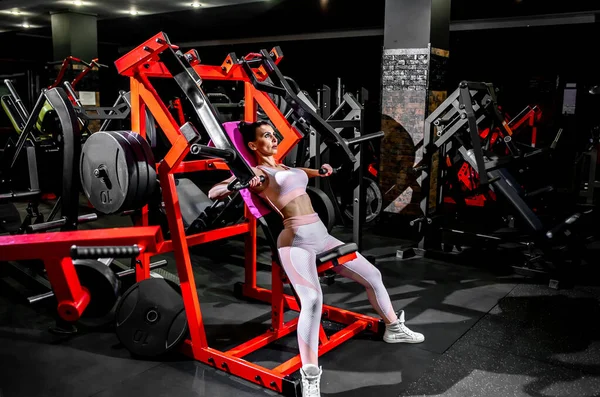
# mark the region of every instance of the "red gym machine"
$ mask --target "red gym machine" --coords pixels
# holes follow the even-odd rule
[[[91,307],[95,305],[96,313],[107,312],[114,306],[116,299],[103,301],[98,297],[108,298],[102,291],[111,280],[103,280],[102,269],[90,268],[84,261],[81,265],[94,272],[89,283],[81,279],[82,272],[77,271],[77,261],[102,257],[123,258],[138,258],[155,255],[163,244],[162,234],[158,226],[148,226],[146,227],[120,228],[58,232],[35,234],[24,234],[5,236],[0,236],[0,260],[5,261],[18,261],[39,260],[43,262],[47,276],[58,304],[58,315],[66,322],[76,322],[85,316]],[[145,277],[150,270],[136,266],[137,278]]]
[[[179,205],[175,178],[176,174],[216,170],[229,170],[236,176],[239,186],[244,186],[254,176],[250,168],[241,158],[217,117],[201,87],[201,80],[227,80],[245,82],[245,120],[255,121],[259,104],[281,135],[278,154],[279,161],[289,152],[303,135],[291,125],[275,104],[261,84],[270,75],[260,60],[261,54],[250,54],[241,62],[231,53],[220,66],[201,65],[197,52],[193,50],[183,54],[176,46],[171,44],[164,33],[159,33],[116,61],[115,64],[119,73],[130,78],[132,131],[146,137],[145,113],[149,111],[171,144],[170,149],[157,166],[158,174],[171,237],[160,246],[157,253],[174,252],[189,331],[189,336],[182,346],[183,352],[197,360],[223,371],[283,394],[299,395],[299,382],[289,377],[302,366],[299,355],[272,369],[247,361],[244,357],[295,331],[298,319],[285,322],[283,316],[285,307],[298,312],[298,303],[294,297],[284,294],[283,287],[285,278],[274,260],[272,267],[272,290],[257,286],[257,220],[246,202],[246,221],[236,225],[186,236]],[[245,278],[242,290],[244,296],[272,304],[272,320],[270,330],[228,351],[220,351],[210,347],[207,340],[189,252],[191,246],[231,237],[236,235],[245,235]],[[319,356],[327,352],[365,330],[377,333],[383,330],[381,320],[335,307],[324,305],[323,316],[346,327],[328,337],[321,326]],[[154,78],[173,79],[183,91],[210,137],[211,145],[199,145],[200,134],[190,122],[181,125],[173,116],[151,83]],[[356,249],[347,248],[331,252],[318,269],[320,273],[354,258]],[[149,277],[148,267],[150,255],[143,255],[142,266],[146,271],[136,273],[138,283]],[[136,225],[148,225],[148,205],[140,210]],[[217,158],[183,161],[187,157],[198,153],[212,155]],[[275,65],[283,59],[276,47],[268,53]]]

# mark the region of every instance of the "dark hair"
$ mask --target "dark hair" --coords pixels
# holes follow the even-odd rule
[[[250,142],[254,142],[256,139],[256,131],[260,126],[267,125],[271,124],[266,121],[260,121],[249,123],[250,122],[241,121],[239,124],[239,129],[243,137],[244,143],[247,147]]]

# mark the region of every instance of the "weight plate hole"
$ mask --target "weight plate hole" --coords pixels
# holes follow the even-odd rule
[[[151,309],[147,311],[146,316],[146,320],[150,323],[155,323],[159,318],[159,314],[155,309]]]

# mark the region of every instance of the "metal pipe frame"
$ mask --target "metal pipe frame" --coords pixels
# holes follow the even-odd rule
[[[256,244],[256,220],[245,206],[246,219],[243,223],[189,236],[185,234],[175,183],[175,173],[221,169],[230,170],[243,184],[248,176],[248,167],[236,162],[228,163],[218,159],[183,161],[198,137],[190,133],[189,122],[180,127],[151,84],[149,77],[173,78],[196,109],[199,118],[217,149],[235,150],[201,88],[202,79],[241,81],[245,82],[245,120],[256,121],[258,104],[260,105],[284,138],[279,144],[278,162],[282,159],[301,138],[302,134],[290,125],[265,91],[257,89],[255,83],[259,80],[254,73],[265,74],[260,63],[252,62],[252,78],[236,59],[235,54],[230,54],[221,66],[200,65],[196,52],[181,53],[176,46],[172,45],[165,34],[161,32],[115,62],[119,73],[130,77],[132,130],[146,137],[145,113],[147,108],[171,143],[171,149],[159,163],[158,172],[172,240],[162,243],[157,253],[174,252],[190,333],[181,350],[196,360],[279,393],[300,396],[299,382],[289,376],[301,366],[299,355],[273,369],[266,368],[245,360],[245,356],[295,331],[298,320],[283,322],[284,307],[298,311],[299,307],[294,297],[283,293],[283,278],[279,266],[272,266],[272,290],[257,287]],[[189,253],[190,246],[230,237],[236,235],[245,235],[245,277],[242,294],[272,304],[272,322],[270,331],[228,351],[221,351],[211,348],[207,341]],[[383,330],[382,322],[378,319],[330,306],[323,306],[323,315],[331,320],[348,325],[328,338],[321,327],[319,355],[323,355],[364,330],[379,332]],[[136,273],[136,280],[140,281],[149,277],[149,254],[142,254],[141,271]],[[142,227],[148,224],[148,210],[145,206],[135,224]],[[333,268],[333,260],[319,267],[320,273]],[[336,259],[340,263],[352,259],[352,255]],[[250,67],[250,62],[245,62],[246,67]]]

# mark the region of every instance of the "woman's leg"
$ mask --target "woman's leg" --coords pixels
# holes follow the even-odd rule
[[[383,339],[388,343],[420,343],[424,341],[424,337],[421,333],[414,332],[404,325],[404,311],[400,311],[400,319],[395,313],[388,293],[383,283],[380,271],[357,251],[357,258],[333,269],[338,273],[363,285],[366,289],[368,298],[374,308],[382,318],[386,325],[386,329]],[[344,243],[330,235],[328,235],[325,250],[331,249]]]
[[[396,321],[397,317],[392,305],[389,295],[383,283],[380,271],[365,258],[361,254],[357,252],[357,258],[333,269],[337,273],[345,277],[352,279],[365,287],[369,301],[373,307],[382,318],[386,324],[390,324]],[[344,243],[330,235],[327,238],[327,243],[324,250],[329,250]]]
[[[288,246],[278,248],[280,260],[285,272],[300,300],[301,308],[298,321],[297,329],[298,341],[302,365],[311,364],[318,365],[319,332],[322,309],[323,297],[318,275],[316,269],[316,255],[314,251],[298,247]]]

